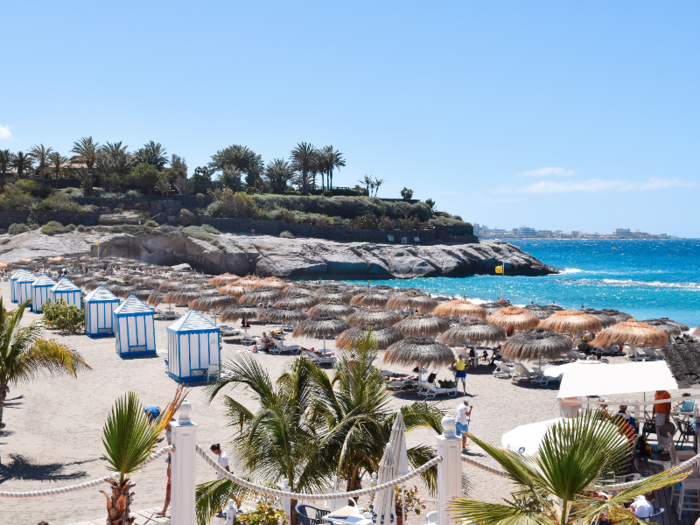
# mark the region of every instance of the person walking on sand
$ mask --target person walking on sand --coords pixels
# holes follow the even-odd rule
[[[452,368],[455,373],[456,383],[458,389],[460,380],[462,381],[464,394],[466,395],[466,368],[469,366],[467,362],[464,361],[463,354],[459,353],[457,359],[452,362]]]
[[[229,467],[229,463],[228,458],[226,452],[222,450],[220,444],[211,444],[210,450],[217,456],[217,464],[221,467],[230,473]],[[222,508],[218,508],[217,517],[223,517]],[[217,480],[225,477],[217,471]]]
[[[457,406],[455,411],[456,427],[456,435],[462,437],[462,453],[466,453],[469,445],[466,441],[467,437],[468,427],[470,422],[470,418],[473,407],[470,407],[469,401],[465,400]]]

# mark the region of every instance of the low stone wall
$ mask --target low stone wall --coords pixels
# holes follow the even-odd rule
[[[97,226],[100,212],[65,212],[51,211],[49,212],[6,212],[0,213],[0,228],[7,229],[11,224],[18,223],[26,223],[31,222],[43,225],[51,221],[56,221],[65,226],[69,224],[91,226]]]

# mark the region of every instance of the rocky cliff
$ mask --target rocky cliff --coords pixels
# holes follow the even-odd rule
[[[227,250],[221,250],[207,242],[183,236],[178,233],[133,236],[120,234],[73,233],[49,237],[35,231],[11,237],[4,236],[0,241],[0,259],[10,261],[28,257],[97,252],[95,241],[100,240],[100,256],[123,256],[158,264],[171,265],[186,262],[196,269],[210,273],[230,272],[239,275],[254,273],[261,276],[272,276],[302,279],[380,279],[488,274],[494,275],[496,266],[505,262],[507,275],[539,276],[558,273],[558,269],[548,266],[514,246],[503,242],[414,246],[362,243],[341,243],[319,239],[288,239],[266,236],[249,236],[222,234],[217,237]]]

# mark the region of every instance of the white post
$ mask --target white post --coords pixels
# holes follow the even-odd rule
[[[172,497],[171,502],[171,525],[191,525],[196,523],[195,502],[196,478],[196,432],[197,426],[189,417],[192,411],[192,405],[185,399],[178,412],[178,418],[176,422],[171,423],[172,435],[172,442],[175,449],[172,455],[171,480],[171,491]]]
[[[282,508],[287,516],[288,516],[287,525],[291,525],[292,512],[291,503],[291,498],[282,498],[281,501]],[[288,479],[283,478],[281,483],[279,485],[280,490],[287,492],[291,492],[291,488],[288,483]]]
[[[225,521],[224,525],[234,525],[234,521],[237,513],[237,509],[234,505],[234,501],[232,499],[228,499],[227,506],[224,512],[225,516]]]
[[[437,499],[438,525],[457,525],[457,521],[452,516],[449,509],[452,499],[463,496],[461,480],[462,469],[461,460],[461,440],[455,434],[456,421],[453,417],[447,416],[442,419],[443,434],[437,437],[437,455],[443,459],[438,465],[437,490]]]

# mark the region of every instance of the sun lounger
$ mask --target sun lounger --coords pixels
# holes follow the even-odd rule
[[[335,357],[330,355],[322,355],[315,352],[308,351],[304,351],[302,355],[312,363],[318,365],[316,366],[330,365],[332,366],[335,362]]]
[[[401,380],[397,380],[393,381],[389,381],[386,385],[389,390],[396,391],[400,391],[411,390],[416,388],[416,382],[408,380],[407,381]]]
[[[500,361],[495,361],[496,369],[493,373],[494,377],[507,379],[511,377],[511,369],[504,363]]]
[[[295,345],[285,346],[280,343],[274,345],[268,349],[269,353],[276,355],[279,355],[283,353],[298,354],[300,353],[301,349],[300,345]]]
[[[528,369],[521,363],[516,362],[514,371],[511,375],[513,379],[518,381],[525,380],[544,386],[548,384],[549,378],[541,373],[541,370],[539,373]]]
[[[450,388],[441,388],[431,383],[424,381],[419,381],[418,384],[419,387],[418,394],[430,399],[434,399],[437,395],[446,395],[449,397],[456,397],[458,391],[457,386]]]

